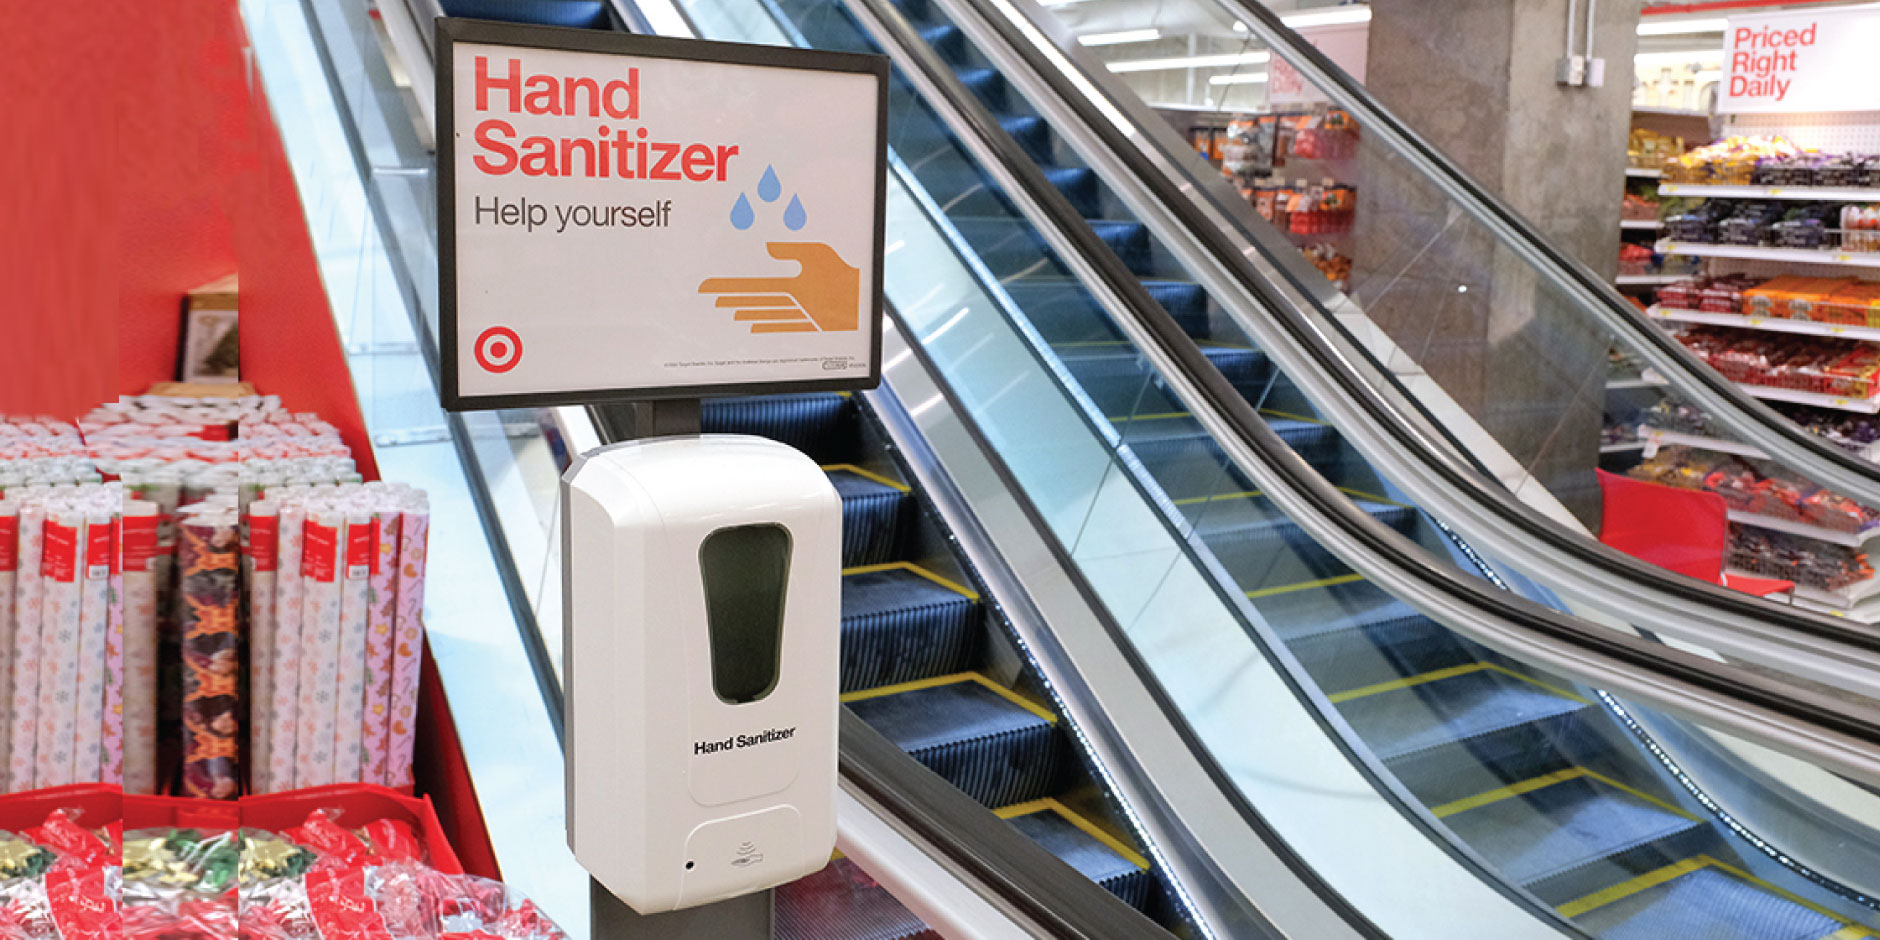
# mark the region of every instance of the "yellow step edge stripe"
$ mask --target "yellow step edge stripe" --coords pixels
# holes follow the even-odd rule
[[[1185,411],[1152,413],[1137,415],[1113,416],[1108,419],[1113,423],[1127,423],[1133,421],[1162,420],[1192,417],[1192,413]],[[1320,419],[1275,410],[1260,408],[1259,413],[1265,416],[1297,421],[1318,425],[1323,425],[1328,423]]]
[[[1583,768],[1575,767],[1490,790],[1432,808],[1431,813],[1440,819],[1455,815],[1585,776],[1589,773]]]
[[[1150,866],[1147,859],[1091,821],[1054,798],[1048,797],[1008,806],[994,811],[996,816],[1008,820],[1045,811],[1053,812],[1142,870],[1147,871]]]
[[[1574,918],[1598,908],[1637,894],[1717,863],[1710,856],[1699,855],[1648,872],[1562,905],[1555,909],[1564,917]]]
[[[912,492],[907,484],[894,480],[852,464],[839,463],[826,465],[819,468],[825,472],[845,471],[875,482],[886,485],[905,493]]]
[[[1255,599],[1306,590],[1352,583],[1364,580],[1363,576],[1354,573],[1329,578],[1261,589],[1246,592],[1246,598]]]
[[[904,570],[917,575],[975,601],[980,600],[980,595],[974,591],[911,562],[900,561],[844,568],[841,575],[845,576],[873,573],[892,570]]]
[[[1447,679],[1480,671],[1492,671],[1533,685],[1563,698],[1586,704],[1586,700],[1573,692],[1559,688],[1495,663],[1476,662],[1366,686],[1330,695],[1329,700],[1336,705],[1368,696],[1401,690],[1428,683]]]
[[[1366,686],[1330,695],[1329,700],[1335,705],[1365,697],[1414,687],[1420,685],[1487,670],[1490,664],[1476,662]]]
[[[1054,713],[981,674],[974,672],[964,672],[844,693],[840,697],[840,701],[845,704],[964,682],[975,682],[1046,721],[1055,724],[1058,719]]]
[[[1869,928],[1847,922],[1843,916],[1778,887],[1734,866],[1702,854],[1649,872],[1555,908],[1563,917],[1572,918],[1707,867],[1713,867],[1749,884],[1843,924],[1841,928],[1820,940],[1859,940],[1880,935]]]
[[[1444,818],[1576,779],[1585,778],[1617,790],[1669,812],[1699,822],[1696,816],[1673,804],[1599,773],[1583,767],[1574,767],[1494,789],[1433,808],[1430,812],[1438,818]]]

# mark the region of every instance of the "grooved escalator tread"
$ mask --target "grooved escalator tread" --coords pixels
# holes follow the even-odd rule
[[[832,466],[824,469],[842,501],[843,526],[842,565],[846,568],[884,563],[892,559],[898,546],[899,525],[910,498],[906,489],[866,476],[855,470]]]
[[[1051,794],[1059,783],[1067,758],[1061,732],[1048,717],[972,677],[958,677],[951,681],[847,701],[851,710],[888,739],[980,803],[989,807],[1031,801]]]
[[[1530,887],[1618,856],[1636,856],[1656,842],[1662,857],[1648,858],[1646,867],[1655,869],[1685,856],[1668,844],[1678,836],[1702,831],[1702,823],[1687,815],[1586,775],[1567,779],[1517,795],[1509,795],[1445,817],[1444,823],[1506,876]],[[1600,875],[1607,884],[1623,881],[1634,872]],[[1586,892],[1572,892],[1569,897],[1579,897]]]
[[[1121,854],[1113,847],[1080,827],[1056,806],[1045,806],[1032,811],[1006,817],[1012,825],[1077,871],[1140,910],[1147,904],[1152,884],[1152,878],[1147,867]]]
[[[1388,761],[1537,722],[1572,715],[1586,708],[1585,702],[1487,668],[1425,683],[1368,694],[1341,702],[1338,709],[1365,742],[1369,742],[1380,758]]]
[[[794,882],[775,896],[775,936],[780,940],[824,940],[831,937],[854,940],[938,940],[938,935],[848,858],[835,859],[823,869]]]
[[[854,427],[846,420],[853,402],[841,393],[807,393],[801,394],[749,397],[707,398],[701,406],[701,430],[705,433],[739,433],[763,436],[786,444],[804,452],[821,464],[848,463],[855,440]]]
[[[969,667],[978,648],[979,624],[976,599],[928,577],[912,566],[881,566],[846,573],[842,578],[841,681],[844,692],[953,674]]]
[[[1677,867],[1691,869],[1640,890],[1613,892],[1617,896],[1575,917],[1576,925],[1603,940],[1827,940],[1844,926],[1840,921],[1774,893],[1722,869],[1704,858]]]

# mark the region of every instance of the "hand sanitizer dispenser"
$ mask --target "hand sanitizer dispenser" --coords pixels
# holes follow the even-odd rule
[[[841,501],[826,476],[804,453],[765,439],[733,434],[652,439],[603,447],[578,458],[563,476],[564,660],[566,719],[567,833],[575,857],[596,879],[642,915],[692,907],[769,888],[813,872],[827,864],[834,846],[840,607]]]

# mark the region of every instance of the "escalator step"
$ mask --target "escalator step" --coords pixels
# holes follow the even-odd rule
[[[1635,881],[1637,889],[1610,899],[1581,913],[1582,906],[1570,904],[1563,908],[1581,929],[1604,940],[1662,940],[1666,938],[1693,938],[1697,940],[1827,940],[1844,926],[1840,921],[1773,893],[1718,867],[1711,859],[1699,857]]]
[[[1263,587],[1335,577],[1350,572],[1339,558],[1263,497],[1216,501],[1182,507],[1200,536],[1224,567],[1235,575],[1238,584]],[[1376,520],[1407,535],[1418,525],[1421,516],[1413,507],[1354,498],[1356,506]]]
[[[1355,689],[1333,694],[1332,700],[1356,732],[1412,792],[1439,804],[1561,769],[1563,746],[1580,746],[1578,719],[1587,706],[1582,699],[1479,665],[1400,681],[1388,687]]]
[[[1148,902],[1153,883],[1146,861],[1127,847],[1098,836],[1082,827],[1068,815],[1072,812],[1050,800],[1003,809],[999,814],[1009,820],[1013,826],[1083,875],[1140,911]]]
[[[1039,117],[1027,115],[999,117],[999,124],[1025,151],[1034,162],[1047,165],[1053,163],[1053,138],[1048,125]]]
[[[1077,379],[1084,391],[1106,415],[1113,417],[1180,412],[1185,410],[1180,401],[1168,391],[1154,369],[1140,353],[1130,346],[1089,346],[1060,350],[1060,358]],[[1207,346],[1202,350],[1210,362],[1243,393],[1256,394],[1271,373],[1270,361],[1258,350]]]
[[[1475,647],[1368,581],[1357,580],[1288,591],[1275,591],[1252,600],[1264,619],[1322,687],[1341,688],[1360,687],[1468,664],[1480,655]]]
[[[1105,242],[1132,273],[1139,277],[1152,277],[1156,275],[1148,228],[1141,223],[1128,221],[1094,220],[1089,223],[1098,238]]]
[[[939,684],[920,683],[907,690],[872,690],[874,696],[848,701],[852,711],[886,737],[956,787],[988,807],[1031,801],[1056,791],[1068,756],[1064,738],[1046,712],[972,674],[948,677]]]
[[[852,416],[850,399],[838,393],[813,393],[796,395],[706,399],[702,406],[701,428],[704,433],[741,433],[763,436],[802,450],[823,465],[848,462],[854,428],[848,419]]]
[[[1251,483],[1226,465],[1227,458],[1216,443],[1191,417],[1177,420],[1154,422],[1132,422],[1123,429],[1130,447],[1171,499],[1188,500],[1253,489]],[[1337,431],[1328,425],[1305,421],[1268,417],[1267,424],[1300,456],[1315,467],[1322,469],[1336,465],[1345,446]]]
[[[921,28],[920,33],[922,40],[944,59],[954,63],[964,56],[966,49],[965,37],[958,27],[950,24],[943,24]]]
[[[961,69],[957,74],[962,84],[978,98],[987,109],[996,115],[1007,111],[1007,87],[1003,77],[993,69],[985,68]]]
[[[1565,903],[1684,859],[1701,848],[1700,841],[1710,834],[1700,821],[1674,809],[1579,772],[1577,768],[1537,782],[1548,784],[1516,794],[1522,786],[1504,788],[1468,802],[1466,809],[1442,815],[1444,823],[1500,873],[1522,885],[1550,904]]]
[[[944,584],[912,565],[879,565],[845,573],[842,580],[841,687],[846,692],[954,674],[970,666],[978,648],[978,611],[977,598]]]
[[[846,568],[884,563],[895,557],[898,548],[901,519],[910,503],[907,488],[867,475],[859,468],[833,464],[824,468],[842,500],[843,528],[842,565]]]
[[[1208,298],[1204,290],[1197,284],[1179,281],[1146,281],[1142,284],[1148,292],[1177,322],[1188,336],[1197,339],[1209,338]]]
[[[539,25],[606,30],[611,26],[607,16],[605,0],[440,0],[446,16],[494,20]]]
[[[1067,344],[1123,341],[1124,336],[1084,289],[1074,282],[1038,279],[1017,281],[1006,286],[1008,292],[1041,335],[1051,344]],[[1144,286],[1170,313],[1188,336],[1201,336],[1207,333],[1208,310],[1206,296],[1197,285],[1181,282],[1145,281]],[[1052,169],[1051,173],[1072,172]]]
[[[1079,167],[1049,167],[1044,169],[1045,176],[1068,200],[1079,215],[1088,218],[1100,213],[1100,193],[1097,176],[1091,169]],[[1045,148],[1049,150],[1049,139],[1047,134]]]
[[[939,936],[848,858],[837,858],[820,871],[777,888],[774,909],[776,940],[939,940]]]

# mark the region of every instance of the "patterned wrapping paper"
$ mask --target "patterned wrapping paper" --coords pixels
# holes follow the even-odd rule
[[[239,692],[240,676],[238,519],[233,512],[213,511],[186,516],[178,523],[178,597],[182,603],[181,642],[184,674],[182,794],[194,798],[233,799],[239,795]]]
[[[15,588],[15,630],[12,663],[12,699],[9,719],[8,792],[33,790],[35,781],[38,702],[38,684],[41,650],[40,636],[43,618],[43,580],[42,575],[44,511],[40,506],[28,504],[21,509],[19,532],[20,555]]]
[[[111,617],[111,583],[116,531],[113,515],[94,511],[86,516],[80,569],[81,599],[73,709],[73,757],[68,779],[72,782],[90,782],[104,779],[103,739],[105,690]]]
[[[44,526],[42,569],[44,600],[41,639],[34,782],[36,788],[71,784],[76,738],[76,692],[82,623],[82,548],[86,518],[80,513],[62,511],[48,518]]]
[[[289,503],[282,506],[278,514],[279,565],[275,585],[275,611],[272,660],[274,667],[269,683],[271,701],[268,711],[268,762],[265,780],[257,783],[258,792],[277,792],[293,788],[296,751],[298,688],[298,667],[301,657],[300,643],[304,593],[303,567],[304,511],[300,506]]]
[[[400,787],[413,785],[412,758],[415,742],[417,701],[423,639],[423,603],[428,535],[429,512],[422,493],[413,492],[411,504],[403,513],[393,670],[392,674],[391,719],[389,728],[386,785]]]
[[[303,594],[297,727],[293,787],[319,786],[332,781],[339,638],[342,618],[342,586],[340,576],[340,540],[346,516],[332,511],[310,512],[302,540],[302,564]]]
[[[123,612],[121,690],[123,739],[122,780],[127,794],[155,794],[157,786],[157,704],[158,638],[155,561],[158,507],[149,501],[129,500],[125,505],[121,534],[123,600],[119,606]]]
[[[114,518],[114,530],[108,630],[105,645],[105,679],[100,782],[122,786],[123,780],[124,737],[123,707],[124,603],[122,560],[122,514]]]
[[[11,696],[12,660],[15,636],[14,625],[14,587],[18,565],[18,552],[19,508],[17,503],[0,498],[0,704],[10,708]],[[0,720],[0,769],[8,764],[10,720]]]
[[[274,599],[279,547],[279,518],[276,506],[271,500],[261,499],[250,503],[247,514],[248,548],[251,573],[247,586],[249,622],[249,652],[250,752],[248,764],[255,792],[264,792],[270,759],[269,736],[272,730],[270,711],[273,703],[271,682],[273,666],[275,611]]]
[[[376,514],[378,525],[378,565],[371,580],[371,617],[369,626],[362,754],[361,782],[382,783],[386,778],[393,678],[393,637],[397,623],[397,587],[401,570],[400,543],[402,514],[395,509],[381,508]]]
[[[371,581],[378,559],[377,523],[374,513],[354,510],[347,515],[341,543],[342,561],[341,580],[342,608],[336,660],[334,738],[329,782],[360,782],[365,714],[366,659],[371,617]]]
[[[180,727],[180,709],[183,693],[177,626],[176,574],[177,514],[181,504],[180,469],[165,465],[125,482],[133,495],[157,506],[157,548],[151,564],[155,589],[155,606],[157,629],[157,699],[159,728],[170,729]],[[181,760],[181,741],[178,735],[166,734],[157,740],[157,767],[174,769]]]

